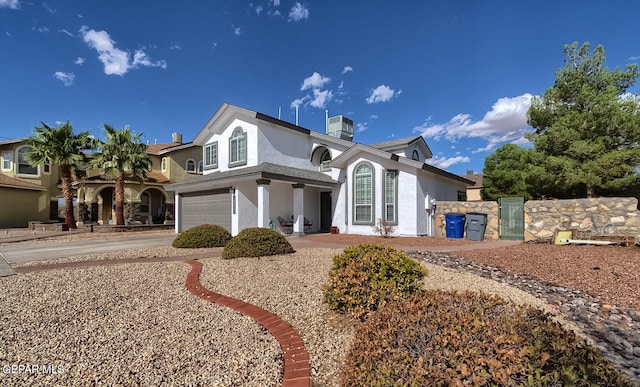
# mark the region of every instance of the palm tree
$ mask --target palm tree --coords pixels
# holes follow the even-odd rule
[[[109,125],[104,124],[106,135],[105,142],[97,141],[96,146],[97,150],[94,154],[89,164],[91,167],[102,168],[106,177],[115,180],[116,225],[124,225],[124,190],[125,178],[130,176],[142,182],[151,168],[151,161],[147,154],[147,145],[140,141],[142,134],[134,135],[129,127],[118,130]]]
[[[84,151],[92,148],[92,138],[87,130],[74,135],[72,125],[68,122],[53,128],[41,122],[42,126],[34,128],[34,135],[26,139],[25,143],[34,149],[25,155],[27,161],[34,166],[42,164],[59,165],[62,192],[65,203],[65,222],[69,228],[76,228],[73,207],[73,195],[72,182],[74,174],[78,169],[78,164],[85,159]]]

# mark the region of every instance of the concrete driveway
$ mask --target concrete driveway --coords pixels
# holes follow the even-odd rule
[[[13,246],[9,244],[4,246],[0,246],[0,276],[15,274],[9,264],[14,263],[33,261],[52,259],[85,254],[98,254],[107,252],[120,251],[170,245],[177,235],[173,234],[150,234],[142,235],[138,235],[104,238],[97,238],[81,239],[70,241],[50,240],[52,241],[42,241],[38,244],[18,246]]]

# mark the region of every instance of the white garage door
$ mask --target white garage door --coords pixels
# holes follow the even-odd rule
[[[231,194],[228,189],[223,189],[219,190],[191,193],[186,193],[182,195],[180,214],[180,230],[184,231],[195,226],[203,224],[216,224],[221,226],[230,231],[231,229]]]

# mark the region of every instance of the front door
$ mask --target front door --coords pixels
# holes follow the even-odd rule
[[[321,214],[320,229],[321,232],[329,232],[330,227],[332,222],[332,201],[331,192],[320,192],[320,210]]]

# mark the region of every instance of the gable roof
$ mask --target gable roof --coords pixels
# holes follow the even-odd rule
[[[418,145],[425,153],[427,158],[431,158],[433,155],[428,145],[422,136],[418,134],[418,136],[407,137],[388,141],[371,144],[369,146],[385,151],[392,152],[405,149],[411,145],[414,144]]]
[[[36,184],[29,182],[23,180],[18,178],[12,177],[0,172],[0,187],[4,187],[11,188],[31,190],[46,191],[46,188]]]
[[[169,143],[157,144],[147,145],[147,153],[153,155],[161,155],[169,153],[175,151],[189,148],[198,146],[192,142],[186,143],[174,142]]]
[[[243,116],[245,120],[255,123],[259,121],[266,122],[277,126],[281,128],[286,129],[321,139],[327,142],[331,142],[349,147],[354,144],[352,141],[345,140],[322,133],[314,131],[274,117],[261,113],[226,103],[223,103],[221,106],[207,122],[192,142],[195,144],[201,146],[215,133],[214,128],[217,127],[226,128],[225,121],[229,121],[237,116]]]
[[[470,186],[473,182],[460,176],[419,161],[412,160],[404,157],[363,144],[358,143],[339,155],[331,161],[331,165],[340,168],[344,168],[352,157],[361,152],[375,155],[384,159],[389,159],[405,165],[411,166],[421,170],[433,173],[437,175],[456,180]]]
[[[482,188],[483,186],[483,179],[484,175],[482,174],[467,174],[462,176],[473,182],[473,187],[476,188]]]

